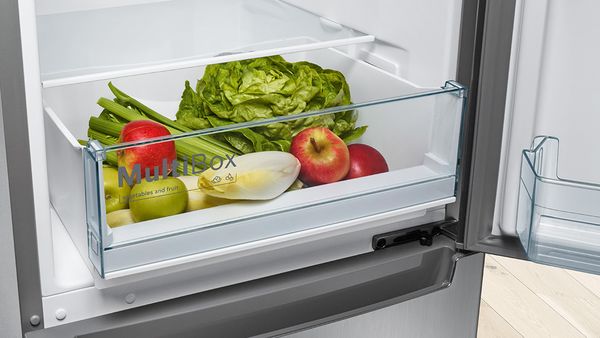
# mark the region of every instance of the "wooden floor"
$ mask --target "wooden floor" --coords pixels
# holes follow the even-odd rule
[[[600,276],[585,274],[508,258],[487,255],[485,264],[478,334],[479,338],[500,337],[600,337]]]

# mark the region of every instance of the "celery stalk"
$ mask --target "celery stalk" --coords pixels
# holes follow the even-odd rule
[[[181,150],[186,152],[188,156],[201,153],[209,157],[219,156],[224,158],[228,155],[240,153],[237,151],[229,151],[229,149],[225,149],[206,140],[205,137],[195,137],[191,138],[180,139],[176,142],[180,143]],[[129,121],[142,120],[153,120],[134,111],[134,110],[123,106],[106,98],[101,98],[97,101],[99,105],[118,116]],[[165,126],[172,135],[182,134],[182,132],[169,126]]]
[[[91,139],[99,141],[102,145],[109,146],[113,145],[118,144],[118,138],[113,136],[102,133],[92,129],[88,129],[88,137]]]
[[[193,130],[174,121],[169,119],[128,95],[116,87],[110,82],[108,84],[109,88],[117,99],[137,108],[148,117],[162,124],[183,132],[192,132]],[[232,147],[227,143],[221,142],[211,137],[203,136],[202,138],[211,143],[232,153],[239,153],[236,149]]]
[[[89,121],[89,128],[91,129],[107,135],[116,137],[120,137],[121,130],[124,128],[124,124],[113,122],[96,117],[92,116]]]

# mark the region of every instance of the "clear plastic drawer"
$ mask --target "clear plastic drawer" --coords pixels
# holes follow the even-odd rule
[[[310,101],[315,107],[297,107],[293,114],[276,114],[263,118],[247,117],[248,121],[228,122],[218,116],[174,122],[180,103],[185,80],[192,81],[191,89],[195,90],[195,80],[202,77],[205,67],[199,67],[120,78],[112,82],[112,90],[104,80],[47,88],[45,92],[49,180],[52,206],[80,249],[86,251],[101,277],[108,278],[216,255],[223,250],[272,246],[290,238],[300,238],[346,222],[404,208],[425,209],[454,202],[460,132],[466,89],[451,80],[439,88],[420,88],[338,51],[328,49],[285,56],[289,61],[307,61],[341,71],[353,96],[345,98],[343,93],[347,88],[338,88],[336,94]],[[125,125],[157,119],[157,115],[163,116],[161,132],[147,131],[144,138],[125,137]],[[235,114],[261,114],[262,100],[258,106],[245,106]],[[264,98],[273,110],[290,108],[277,105],[274,97]],[[226,115],[232,107],[209,107]]]

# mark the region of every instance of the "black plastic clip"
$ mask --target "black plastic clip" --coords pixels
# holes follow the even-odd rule
[[[436,222],[423,225],[416,227],[380,234],[373,236],[372,241],[372,248],[375,250],[380,250],[389,247],[417,241],[424,246],[431,246],[435,237],[443,232],[443,226],[450,224],[455,220],[445,220],[447,221]]]

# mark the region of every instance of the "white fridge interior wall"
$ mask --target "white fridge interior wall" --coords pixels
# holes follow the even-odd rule
[[[35,213],[37,242],[39,257],[39,264],[42,294],[49,294],[61,289],[54,281],[55,268],[54,259],[55,245],[51,239],[53,235],[50,219],[50,209],[46,165],[46,159],[42,102],[42,94],[40,88],[40,76],[37,38],[36,15],[34,1],[19,1],[19,24],[21,44],[23,59],[24,83],[26,99],[28,132],[30,155],[32,166],[32,182],[34,190],[33,212]]]
[[[462,0],[373,0],[369,1],[359,0],[286,0],[284,1],[341,24],[375,36],[378,41],[368,45],[356,45],[365,61],[375,64],[387,65],[395,73],[412,82],[424,87],[435,87],[446,80],[455,78],[458,52],[458,42]]]
[[[512,81],[509,85],[505,127],[506,133],[503,142],[503,161],[501,169],[494,227],[494,234],[516,234],[517,199],[521,169],[521,154],[523,149],[528,149],[535,135],[548,135],[560,138],[560,153],[558,165],[558,174],[562,178],[600,184],[600,156],[598,134],[600,123],[600,102],[597,98],[597,80],[600,76],[600,67],[596,66],[600,57],[600,45],[595,43],[600,35],[600,26],[597,20],[597,14],[600,10],[600,3],[593,0],[572,2],[550,1],[526,1],[520,0],[517,6],[513,47],[514,58],[510,72]]]

